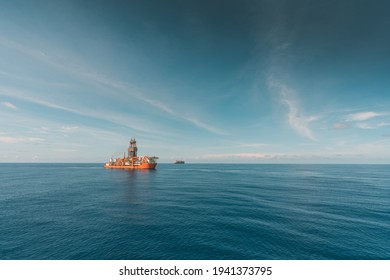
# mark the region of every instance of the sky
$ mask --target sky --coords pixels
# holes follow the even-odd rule
[[[390,31],[389,1],[331,1],[300,0],[186,1],[173,0],[117,1],[70,1],[64,0],[0,1],[0,162],[105,162],[111,157],[123,156],[132,137],[137,139],[139,155],[159,156],[162,163],[183,160],[192,163],[390,163]]]

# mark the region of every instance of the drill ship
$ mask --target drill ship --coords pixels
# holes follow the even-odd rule
[[[115,159],[111,158],[104,166],[104,168],[119,169],[155,169],[157,162],[158,157],[152,156],[138,156],[137,153],[138,149],[136,143],[136,141],[133,137],[130,141],[130,144],[128,148],[128,155],[121,158],[117,158]]]

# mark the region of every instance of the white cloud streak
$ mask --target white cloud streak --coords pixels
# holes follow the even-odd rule
[[[6,107],[11,109],[16,110],[18,109],[15,105],[9,102],[2,102],[1,104]]]
[[[60,129],[61,132],[66,133],[72,133],[77,131],[81,128],[77,126],[62,126]]]
[[[380,127],[387,126],[389,126],[390,124],[390,123],[384,122],[375,123],[371,123],[359,122],[360,123],[356,123],[356,127],[363,129],[376,129]]]
[[[263,147],[268,146],[268,144],[258,143],[246,143],[238,145],[241,147],[248,147],[252,148]]]
[[[390,123],[388,122],[381,122],[377,124],[378,127],[389,126],[390,126]]]
[[[333,126],[334,129],[343,129],[347,128],[347,125],[346,125],[342,123],[334,123]]]
[[[202,158],[207,159],[224,159],[233,158],[252,159],[271,159],[275,157],[274,155],[261,153],[234,153],[230,154],[210,154],[202,156]]]
[[[361,113],[349,114],[346,119],[348,121],[363,121],[374,118],[380,116],[388,115],[388,113],[367,112],[366,112],[359,112]]]
[[[388,144],[381,144],[379,149],[377,144],[372,143],[365,145],[359,145],[351,148],[347,151],[344,150],[331,152],[327,151],[319,151],[311,153],[277,153],[273,154],[265,153],[237,153],[215,154],[207,154],[196,158],[199,160],[217,160],[234,162],[237,161],[241,162],[247,160],[248,162],[267,160],[271,162],[282,162],[286,163],[293,162],[316,162],[319,160],[324,160],[337,163],[338,162],[346,162],[353,161],[355,162],[356,158],[361,158],[362,155],[366,155],[371,153],[377,155],[379,150],[384,148],[385,145],[388,147]]]
[[[189,117],[185,117],[185,119],[193,124],[198,127],[206,130],[214,134],[222,135],[226,135],[226,133],[222,130],[215,127],[207,124],[197,119]]]
[[[353,122],[355,127],[362,129],[376,129],[381,127],[388,126],[390,125],[390,123],[385,121],[376,121],[376,122],[372,119],[379,117],[387,116],[390,115],[390,113],[386,112],[378,112],[368,111],[366,112],[361,112],[347,115],[346,120],[348,122]]]
[[[356,123],[356,127],[362,129],[375,129],[376,127],[370,124],[366,123]]]
[[[281,102],[287,106],[288,112],[287,114],[288,122],[293,129],[297,131],[300,135],[311,140],[316,140],[308,124],[313,121],[318,120],[318,117],[316,116],[303,117],[297,101],[293,97],[294,91],[286,86],[284,84],[274,80],[269,80],[269,87],[277,90]]]
[[[28,137],[16,137],[4,136],[0,136],[0,143],[4,143],[13,144],[18,143],[35,142],[43,142],[46,140],[42,138]]]
[[[142,121],[131,116],[125,116],[118,114],[114,112],[110,112],[105,114],[102,112],[96,112],[92,110],[84,108],[85,109],[80,109],[63,106],[34,97],[34,94],[21,91],[15,89],[9,88],[0,87],[0,96],[9,96],[15,98],[35,104],[54,109],[60,110],[71,113],[79,115],[107,121],[123,126],[142,132],[149,133],[156,133],[157,129],[154,130],[146,128],[151,126],[143,125]],[[131,120],[136,119],[135,122]]]
[[[108,88],[110,98],[116,97],[128,100],[128,96],[124,96],[123,93],[130,96],[155,108],[171,115],[178,119],[184,120],[200,128],[215,134],[222,135],[226,134],[222,130],[211,125],[207,124],[195,117],[185,117],[183,112],[178,112],[162,102],[153,98],[148,97],[146,93],[129,84],[114,80],[107,77],[88,68],[63,57],[48,54],[45,52],[23,45],[19,43],[0,36],[0,43],[17,50],[43,62],[62,70],[75,76],[84,81],[88,81],[95,86],[105,87]],[[65,107],[60,106],[41,100],[42,105],[46,104],[51,107],[63,110]]]

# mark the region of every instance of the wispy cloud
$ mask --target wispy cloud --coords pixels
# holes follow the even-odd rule
[[[348,121],[363,121],[374,118],[380,116],[388,115],[388,113],[367,112],[366,112],[361,112],[359,113],[349,114],[346,119]]]
[[[241,147],[246,147],[255,148],[268,146],[268,144],[260,143],[246,143],[238,145]]]
[[[355,153],[359,153],[368,157],[375,156],[389,156],[390,154],[390,143],[389,139],[383,138],[382,139],[369,142],[365,143],[357,144],[354,148]]]
[[[65,111],[76,113],[78,113],[78,111],[73,109],[58,105],[58,104],[53,103],[43,100],[40,99],[35,96],[35,94],[31,94],[31,92],[27,93],[25,91],[21,91],[13,88],[4,87],[0,87],[0,95],[13,97],[21,100],[26,101],[37,104],[47,107],[55,109],[59,109]]]
[[[4,136],[0,136],[0,142],[3,143],[7,143],[11,144],[25,142],[43,142],[46,140],[42,138],[26,137],[16,137]]]
[[[113,79],[101,73],[97,72],[85,65],[81,65],[79,61],[75,62],[71,59],[61,56],[59,51],[52,52],[56,54],[50,54],[50,51],[44,51],[33,48],[0,36],[0,43],[19,51],[47,64],[55,67],[72,75],[85,82],[89,82],[94,86],[100,88],[100,93],[108,95],[111,99],[115,97],[121,100],[128,100],[129,96],[152,107],[179,119],[186,121],[198,127],[215,134],[221,135],[225,134],[222,130],[204,122],[197,116],[185,117],[185,109],[178,110],[174,109],[174,106],[166,104],[157,98],[151,96],[135,86],[130,84]],[[53,102],[48,102],[41,100],[41,104],[44,104],[53,108],[61,109],[65,109],[65,107],[53,104]]]
[[[143,101],[171,115],[185,120],[191,123],[197,127],[208,131],[214,134],[221,135],[226,135],[226,132],[216,127],[206,123],[202,121],[195,117],[189,117],[184,115],[179,117],[180,113],[172,109],[167,105],[157,100],[149,99],[144,97]]]
[[[6,107],[11,109],[16,110],[18,109],[15,105],[9,102],[2,102],[1,104]]]
[[[147,98],[143,98],[143,101],[150,105],[163,111],[172,115],[176,114],[174,112],[174,111],[165,104],[164,104],[160,101],[152,99]]]
[[[87,135],[92,138],[101,140],[105,141],[108,139],[114,139],[118,141],[123,141],[127,140],[127,137],[123,137],[122,133],[115,132],[105,129],[101,129],[94,127],[78,125],[59,125],[57,122],[49,120],[41,120],[37,119],[32,122],[36,123],[44,121],[45,126],[41,126],[36,128],[32,127],[30,132],[39,135],[43,136],[46,138],[51,138],[56,135],[68,134],[72,133],[73,134],[78,134],[78,136]]]
[[[356,123],[356,127],[357,127],[361,129],[375,129],[376,127],[370,124],[366,123]]]
[[[49,108],[55,109],[63,111],[82,116],[84,116],[111,122],[121,126],[125,126],[138,131],[148,133],[155,133],[159,131],[156,129],[149,129],[152,125],[144,125],[146,121],[143,121],[133,116],[119,114],[116,112],[97,112],[88,108],[83,108],[69,107],[61,105],[41,99],[40,99],[34,95],[37,95],[30,92],[21,91],[16,89],[1,87],[0,85],[0,95],[8,96],[32,103]]]
[[[213,160],[230,160],[231,162],[238,161],[249,160],[247,161],[258,160],[269,160],[273,162],[315,162],[320,159],[330,161],[338,162],[355,158],[362,154],[363,147],[358,147],[350,148],[350,151],[336,151],[328,152],[330,151],[323,152],[319,151],[311,153],[277,153],[273,154],[265,153],[237,153],[215,154],[207,154],[199,157],[196,159]],[[374,144],[364,146],[364,148],[370,149],[374,149]]]
[[[189,117],[185,117],[185,119],[193,124],[198,127],[206,130],[214,134],[223,135],[227,135],[225,134],[227,133],[220,129],[205,123],[195,118]]]
[[[347,128],[347,125],[342,123],[334,123],[332,127],[335,129],[343,129]]]
[[[313,133],[309,127],[309,123],[313,121],[318,120],[318,116],[310,116],[306,117],[302,116],[302,113],[297,101],[294,98],[294,91],[282,83],[269,78],[269,84],[270,88],[277,90],[281,102],[287,106],[288,112],[287,116],[288,118],[288,122],[292,128],[298,132],[298,133],[306,138],[313,140],[316,140]]]
[[[61,132],[67,133],[71,133],[79,130],[79,126],[62,126],[60,129]]]
[[[261,153],[233,153],[231,154],[210,154],[202,156],[203,159],[227,159],[231,158],[254,159],[271,159],[275,157],[274,155]]]
[[[381,122],[376,125],[379,127],[386,126],[390,126],[390,122]]]
[[[360,123],[356,123],[356,127],[363,129],[376,129],[380,127],[387,126],[389,126],[390,124],[390,123],[386,122],[373,123],[359,122]]]
[[[289,123],[298,133],[307,138],[312,140],[316,140],[308,124],[311,120],[309,118],[305,118],[300,116],[300,110],[298,106],[295,102],[294,100],[288,99],[287,95],[284,95],[282,100],[287,106],[289,110],[288,115],[288,119]]]

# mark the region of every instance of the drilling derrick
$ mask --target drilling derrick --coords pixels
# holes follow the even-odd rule
[[[136,141],[133,137],[130,141],[130,144],[128,150],[128,158],[138,157],[137,156],[137,151],[138,149],[136,143]]]

